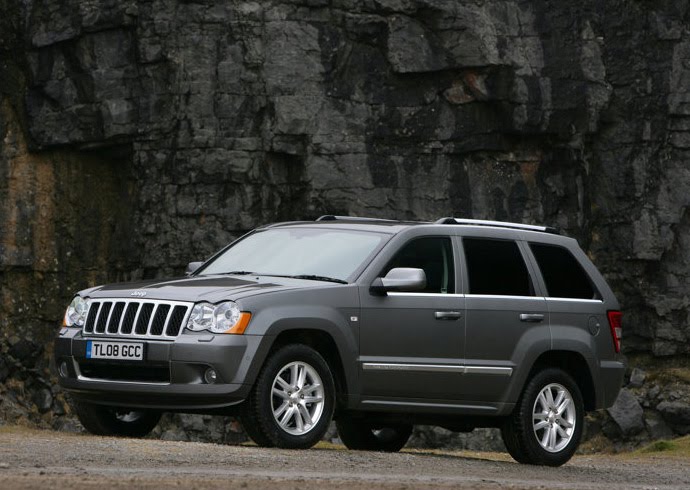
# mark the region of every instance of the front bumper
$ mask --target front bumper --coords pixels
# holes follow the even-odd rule
[[[55,341],[55,359],[60,385],[76,399],[92,403],[135,408],[148,408],[169,411],[207,411],[231,407],[243,401],[251,388],[257,369],[255,361],[264,357],[265,337],[246,335],[180,334],[175,341],[142,340],[118,337],[91,339],[83,337],[80,329],[63,328]],[[99,340],[121,342],[141,342],[145,344],[143,361],[121,361],[86,359],[86,353],[88,340]],[[217,372],[217,381],[211,385],[204,380],[204,374],[209,367]]]

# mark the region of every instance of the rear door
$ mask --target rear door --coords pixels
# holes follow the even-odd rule
[[[465,400],[476,402],[506,402],[507,391],[513,377],[522,364],[533,361],[525,358],[526,353],[541,344],[544,350],[549,350],[551,339],[546,301],[541,291],[530,262],[526,258],[525,244],[507,232],[492,232],[488,230],[474,235],[468,231],[461,241],[467,270],[466,287]]]

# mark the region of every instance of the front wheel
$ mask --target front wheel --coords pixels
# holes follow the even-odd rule
[[[364,419],[359,419],[353,418],[343,415],[336,420],[336,425],[340,439],[347,448],[353,450],[364,450],[390,452],[396,452],[403,448],[408,441],[413,429],[412,425],[404,424],[381,426],[368,424]]]
[[[502,428],[503,441],[511,455],[517,462],[536,465],[559,466],[567,462],[574,454],[580,442],[584,423],[584,404],[579,387],[568,373],[556,368],[548,368],[539,372],[528,382],[514,411],[506,420]]]
[[[335,407],[335,390],[333,377],[328,365],[321,355],[309,346],[298,344],[292,344],[279,349],[268,358],[246,402],[243,410],[242,421],[249,436],[260,446],[275,446],[283,448],[300,449],[311,447],[321,440],[328,428]]]
[[[106,436],[117,436],[138,438],[148,435],[157,425],[161,417],[161,412],[146,410],[138,410],[122,408],[115,408],[83,402],[73,402],[73,407],[83,427],[92,434]]]

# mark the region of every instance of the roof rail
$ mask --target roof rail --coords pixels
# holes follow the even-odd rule
[[[314,221],[334,221],[338,220],[361,221],[384,222],[398,222],[398,220],[385,219],[381,218],[364,217],[348,216],[326,215],[322,215]]]
[[[529,225],[525,224],[508,222],[484,220],[468,219],[464,219],[449,217],[445,217],[436,221],[435,224],[469,225],[476,226],[487,226],[514,229],[518,229],[556,234],[560,234],[560,232],[557,228],[553,227]]]
[[[276,222],[266,224],[261,226],[261,228],[270,228],[296,224],[304,223],[308,223],[311,221],[304,220],[300,220],[298,221]]]

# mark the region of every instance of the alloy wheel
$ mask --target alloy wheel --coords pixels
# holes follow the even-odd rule
[[[321,378],[315,369],[306,362],[296,361],[284,366],[277,374],[272,384],[271,407],[274,419],[280,428],[289,434],[298,436],[306,434],[314,428],[322,416],[324,408],[324,390]]]
[[[554,453],[561,451],[569,444],[575,431],[576,417],[576,410],[571,393],[563,385],[556,383],[551,383],[542,389],[536,398],[533,408],[532,418],[534,435],[542,448],[549,452]]]

